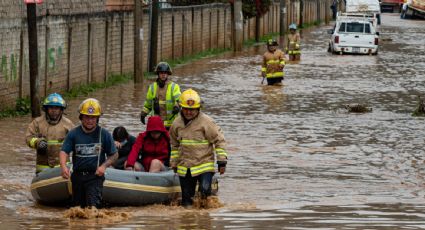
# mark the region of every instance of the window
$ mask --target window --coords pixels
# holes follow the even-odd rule
[[[340,28],[339,26],[339,31],[337,32],[345,32],[346,23],[341,23]]]
[[[365,33],[370,34],[371,33],[370,24],[365,24]]]
[[[363,33],[364,29],[364,24],[362,23],[354,22],[350,22],[352,23],[347,23],[347,25],[346,32],[361,33]]]

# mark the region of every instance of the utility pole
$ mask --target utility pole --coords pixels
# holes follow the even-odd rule
[[[157,57],[158,37],[158,29],[159,9],[159,4],[158,0],[153,0],[151,1],[152,7],[151,5],[152,13],[152,17],[151,21],[152,21],[150,29],[151,33],[150,40],[150,48],[149,67],[149,71],[154,71],[155,65],[156,67]]]
[[[286,25],[286,0],[280,0],[280,36],[284,36],[287,30]]]
[[[143,31],[142,24],[143,12],[143,8],[141,0],[135,0],[134,3],[134,83],[141,83],[143,80],[143,51],[142,46],[143,48]]]
[[[27,8],[27,16],[28,34],[29,50],[30,84],[31,111],[33,118],[37,117],[41,115],[40,106],[39,94],[38,63],[38,44],[37,39],[38,39],[37,35],[36,10],[36,3],[41,3],[41,1],[35,1],[25,0]]]
[[[242,51],[243,45],[243,24],[242,5],[242,1],[240,0],[235,0],[233,10],[234,10],[233,14],[234,20],[233,18],[234,26],[234,51]]]
[[[260,41],[260,36],[261,38],[260,31],[260,26],[261,20],[260,20],[261,18],[260,13],[258,8],[257,11],[255,18],[255,41],[258,42]]]
[[[304,0],[300,0],[300,18],[299,27],[302,28],[304,23],[304,15],[303,17],[304,9]]]

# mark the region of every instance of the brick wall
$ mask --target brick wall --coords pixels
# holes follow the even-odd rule
[[[133,0],[44,0],[43,4],[37,6],[38,21],[39,71],[39,94],[41,98],[52,92],[63,92],[73,87],[92,82],[103,82],[112,74],[132,73],[134,65],[134,19],[132,11]],[[159,21],[158,36],[158,60],[153,62],[193,55],[202,51],[217,48],[231,48],[233,44],[233,31],[231,6],[227,4],[213,4],[198,6],[169,8],[161,10]],[[26,7],[22,1],[10,0],[0,0],[0,110],[13,107],[17,98],[29,96],[30,89],[29,84],[28,41],[26,18]],[[275,3],[270,9],[260,20],[260,28],[261,36],[270,33],[275,33],[279,31],[279,4]],[[146,7],[143,13],[143,71],[147,70],[148,63],[149,23],[149,13]],[[287,23],[299,22],[299,0],[287,0]],[[304,23],[317,19],[317,1],[305,0],[304,17]],[[244,21],[244,40],[255,38],[255,18]],[[330,0],[321,0],[320,19],[325,17],[325,2]]]

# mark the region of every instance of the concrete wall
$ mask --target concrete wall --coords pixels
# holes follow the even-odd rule
[[[133,49],[134,45],[133,34],[133,28],[134,22],[132,10],[132,0],[45,0],[43,4],[37,6],[38,25],[39,67],[39,94],[42,99],[51,92],[63,92],[80,85],[95,82],[103,82],[112,74],[133,73]],[[162,9],[159,17],[158,40],[158,60],[150,60],[155,62],[189,56],[209,49],[226,48],[233,48],[233,32],[231,4],[213,4],[204,6],[181,7]],[[17,98],[29,96],[29,74],[27,29],[26,20],[26,7],[22,1],[10,0],[0,0],[0,110],[13,107]],[[260,35],[279,32],[279,4],[275,3],[270,9],[260,20]],[[143,43],[143,66],[145,72],[148,66],[149,22],[149,12],[145,8],[142,21],[144,30]],[[316,20],[317,4],[325,6],[324,1],[330,0],[304,0],[306,6],[304,10],[304,23]],[[300,22],[300,0],[287,0],[287,23]],[[255,39],[255,17],[244,22],[243,40]],[[325,10],[321,10],[319,18],[324,18]]]

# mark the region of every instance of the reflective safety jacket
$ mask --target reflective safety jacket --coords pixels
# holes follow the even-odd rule
[[[62,144],[67,134],[75,125],[67,118],[62,115],[61,120],[56,124],[49,124],[45,114],[33,120],[29,125],[26,131],[26,142],[28,146],[32,148],[37,149],[38,144],[42,139],[48,142],[47,151],[43,151],[37,150],[36,165],[36,171],[37,173],[47,168],[59,167],[59,153],[61,149]]]
[[[299,33],[294,33],[296,34],[288,34],[286,48],[287,52],[289,55],[293,55],[300,54],[300,41],[301,41]]]
[[[166,86],[163,87],[167,90],[160,89],[156,81],[149,86],[143,110],[147,114],[152,113],[153,114],[155,99],[159,100],[160,114],[159,114],[164,122],[164,127],[170,127],[173,121],[177,115],[172,113],[174,105],[178,105],[178,100],[181,94],[180,88],[178,84],[174,83],[175,82],[168,81]]]
[[[263,55],[263,59],[262,72],[265,72],[267,78],[273,78],[282,77],[284,76],[283,67],[285,64],[285,56],[283,52],[279,49],[278,49],[273,52],[268,51]]]
[[[189,168],[192,176],[196,176],[206,172],[215,172],[214,163],[215,154],[217,161],[227,162],[227,154],[225,150],[226,143],[221,128],[208,116],[201,112],[199,112],[198,116],[185,125],[182,115],[176,118],[172,125],[170,130],[171,148],[170,167],[177,167],[177,173],[184,178]]]

